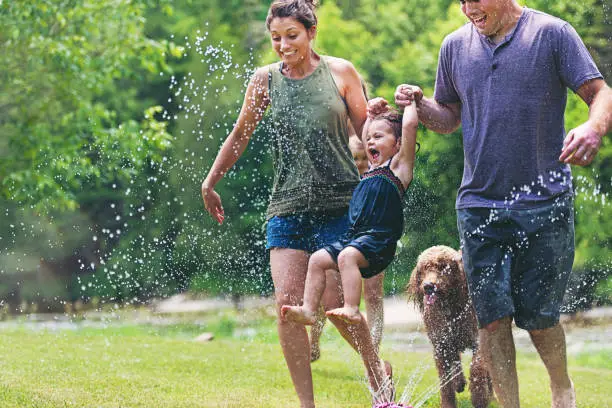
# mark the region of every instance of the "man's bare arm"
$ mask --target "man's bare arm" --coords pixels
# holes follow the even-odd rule
[[[567,133],[559,160],[571,164],[583,166],[590,164],[597,154],[601,145],[601,141],[604,135],[608,133],[612,127],[612,89],[601,79],[595,79],[585,83],[577,90],[577,94],[582,98],[589,107],[589,118],[586,122]]]
[[[447,104],[443,104],[439,103],[432,98],[425,98],[421,89],[417,86],[402,84],[397,87],[395,95],[395,99],[396,105],[402,109],[412,103],[416,103],[419,120],[425,127],[438,133],[448,134],[456,130],[461,124],[461,103]]]

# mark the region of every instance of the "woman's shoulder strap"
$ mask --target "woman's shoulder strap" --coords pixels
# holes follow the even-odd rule
[[[275,83],[277,83],[282,75],[281,72],[282,64],[281,62],[278,62],[267,65],[268,91],[268,95],[270,95],[272,90],[274,87]]]

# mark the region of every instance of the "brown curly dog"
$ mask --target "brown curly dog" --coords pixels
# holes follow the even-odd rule
[[[426,250],[418,256],[417,264],[412,273],[407,289],[408,297],[422,313],[427,334],[433,346],[435,360],[441,387],[441,408],[453,408],[457,406],[455,393],[464,391],[466,381],[461,364],[460,353],[469,348],[474,352],[470,370],[470,387],[472,405],[477,408],[487,407],[492,397],[492,386],[490,377],[478,348],[478,329],[475,313],[470,301],[465,274],[460,252],[446,246],[435,246]]]

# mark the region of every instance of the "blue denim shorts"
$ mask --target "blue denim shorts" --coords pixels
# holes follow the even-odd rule
[[[348,231],[349,225],[348,215],[347,211],[328,213],[305,213],[283,216],[275,216],[270,219],[267,224],[267,249],[278,248],[283,248],[303,250],[309,253],[312,253],[326,245],[336,242]]]
[[[559,322],[560,310],[574,258],[574,214],[573,197],[568,194],[536,208],[520,210],[480,208],[457,209],[463,260],[471,296],[481,328],[503,317],[512,316],[517,326],[527,330],[545,329],[555,325]]]

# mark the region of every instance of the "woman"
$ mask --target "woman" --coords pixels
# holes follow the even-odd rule
[[[271,4],[266,21],[273,47],[281,62],[257,69],[247,88],[243,105],[236,124],[221,148],[210,171],[202,185],[202,192],[205,208],[217,222],[223,223],[224,214],[220,196],[214,191],[215,185],[240,157],[265,111],[269,106],[273,129],[274,183],[268,211],[267,240],[278,316],[282,305],[300,305],[303,299],[304,287],[310,254],[328,243],[336,241],[348,228],[347,210],[352,191],[360,180],[348,146],[347,118],[360,135],[366,118],[366,103],[359,76],[352,64],[342,59],[318,55],[311,46],[316,34],[315,0],[276,0]],[[278,318],[278,329],[281,346],[302,408],[314,407],[314,401],[308,337],[305,326]],[[345,339],[362,355],[372,390],[378,392],[385,379],[383,367],[373,346],[366,321],[350,327],[338,319],[331,319]],[[330,283],[322,299],[326,309],[341,307],[342,301],[339,282]]]

